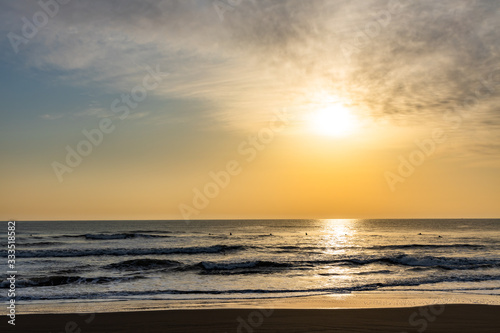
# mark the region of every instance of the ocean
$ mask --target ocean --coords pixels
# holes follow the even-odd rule
[[[484,295],[500,299],[500,220],[461,219],[457,220],[445,219],[399,220],[233,220],[181,221],[17,221],[16,229],[16,301],[21,310],[23,304],[49,308],[53,305],[107,303],[107,309],[120,311],[125,301],[165,301],[174,306],[177,301],[222,301],[247,299],[292,298],[319,295],[348,294],[358,292],[419,292],[426,293],[447,292],[459,295]],[[0,301],[7,302],[8,281],[3,279]],[[7,236],[0,240],[2,251],[7,252]],[[8,272],[6,259],[0,265],[3,272]]]

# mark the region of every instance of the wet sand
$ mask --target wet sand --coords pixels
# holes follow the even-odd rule
[[[500,322],[500,306],[455,304],[457,305],[439,305],[405,308],[338,309],[238,309],[172,310],[86,314],[44,314],[16,315],[16,326],[7,325],[8,316],[4,316],[0,325],[0,332],[51,332],[55,333],[112,332],[235,332],[239,333],[258,332],[417,332],[459,333],[464,332],[499,332]]]

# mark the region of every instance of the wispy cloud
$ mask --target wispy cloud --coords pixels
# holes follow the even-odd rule
[[[59,119],[65,116],[62,114],[42,114],[44,115],[40,115],[39,117],[45,120],[52,120]]]
[[[256,113],[271,105],[285,104],[318,84],[364,108],[371,116],[394,118],[404,114],[417,123],[422,117],[439,116],[460,104],[477,89],[484,76],[499,68],[500,23],[498,2],[492,0],[396,1],[404,6],[384,17],[394,1],[377,0],[365,1],[245,1],[226,14],[222,23],[210,1],[82,1],[70,3],[33,41],[22,57],[27,65],[55,75],[64,82],[76,85],[101,85],[106,92],[113,93],[129,89],[142,78],[145,64],[157,64],[172,74],[156,92],[161,98],[178,97],[207,99],[223,106],[224,112],[214,112],[213,116],[228,119],[247,119],[251,108]],[[2,31],[19,30],[22,22],[11,18],[26,16],[33,12],[33,6],[16,3],[2,3]],[[485,125],[491,115],[499,112],[491,97],[483,96],[480,106],[486,110]],[[345,46],[353,48],[346,58]]]
[[[74,113],[74,116],[79,117],[95,117],[100,118],[109,117],[113,116],[113,113],[105,108],[99,107],[94,106],[79,112]]]

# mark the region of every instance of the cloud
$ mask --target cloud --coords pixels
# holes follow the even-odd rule
[[[92,106],[87,109],[74,113],[74,116],[79,117],[93,117],[102,118],[114,116],[114,115],[111,111],[101,107],[97,106]]]
[[[406,120],[416,123],[430,117],[439,118],[449,110],[456,110],[477,90],[488,75],[499,69],[500,7],[494,0],[418,1],[401,0],[339,1],[264,0],[260,1],[243,1],[225,13],[222,22],[210,1],[134,1],[130,0],[90,1],[81,0],[68,3],[38,34],[21,53],[23,65],[56,75],[61,82],[84,86],[98,86],[108,93],[125,92],[142,80],[145,65],[156,65],[172,74],[155,93],[162,98],[176,97],[204,99],[220,106],[213,116],[235,122],[249,119],[273,108],[292,103],[296,97],[318,87],[348,99],[372,116]],[[19,31],[22,23],[11,18],[32,15],[37,6],[17,2],[2,3],[2,31]],[[484,111],[484,127],[496,125],[498,111],[492,98],[500,91],[499,82],[492,82],[494,92],[481,96],[478,106]],[[390,11],[398,3],[398,10]]]
[[[59,119],[65,116],[62,114],[42,114],[44,115],[40,115],[39,117],[45,120],[52,120]]]

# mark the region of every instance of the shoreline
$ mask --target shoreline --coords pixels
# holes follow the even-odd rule
[[[27,304],[23,302],[16,303],[20,313],[29,314],[60,314],[83,313],[137,312],[171,310],[194,310],[209,309],[213,310],[257,308],[306,309],[370,309],[403,308],[426,306],[435,304],[492,305],[500,306],[500,295],[460,294],[447,292],[385,291],[370,291],[368,292],[357,292],[341,294],[309,295],[305,296],[266,298],[243,298],[227,299],[221,298],[164,300],[160,299],[134,300],[94,300],[56,302],[52,301],[37,301]]]
[[[439,332],[443,333],[480,332],[496,332],[500,326],[500,305],[462,304],[436,304],[431,306],[392,308],[336,309],[271,309],[247,308],[171,310],[122,312],[115,312],[91,314],[21,314],[16,316],[16,326],[8,325],[5,317],[0,324],[0,331],[5,332],[128,332],[240,332],[288,332],[292,333],[307,332],[372,332],[376,331],[387,332]]]

